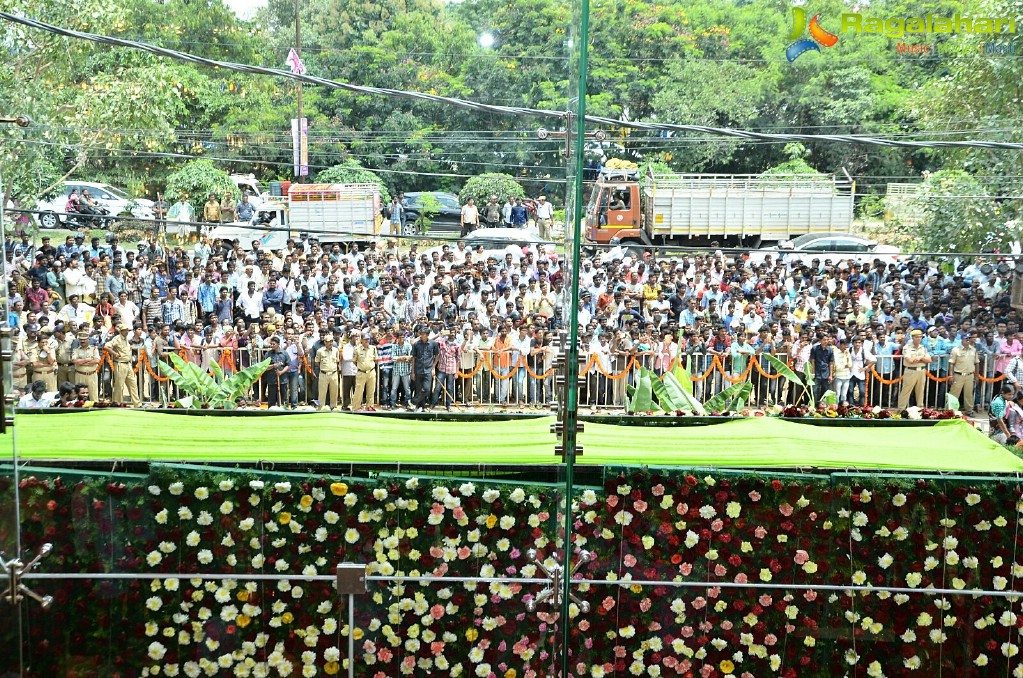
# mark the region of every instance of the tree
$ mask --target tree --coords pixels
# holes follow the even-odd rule
[[[211,160],[201,159],[190,161],[168,176],[166,195],[167,199],[172,202],[177,200],[181,196],[185,196],[190,204],[197,213],[201,210],[206,198],[212,193],[219,198],[225,192],[229,192],[237,199],[241,199],[240,191],[231,179],[228,173],[216,167]]]
[[[323,184],[369,183],[376,184],[380,187],[383,204],[388,204],[391,199],[390,194],[384,182],[379,175],[365,168],[352,158],[339,164],[321,171],[316,176],[316,180]]]
[[[1010,244],[1019,241],[1021,228],[1018,222],[1008,222],[991,199],[984,197],[984,184],[962,170],[942,170],[926,176],[922,190],[915,201],[922,215],[915,229],[921,248],[925,251],[940,252],[969,252],[996,249],[1008,252]]]
[[[470,178],[459,193],[459,199],[464,204],[472,197],[478,205],[485,205],[489,200],[491,196],[496,196],[502,201],[508,198],[525,198],[525,193],[522,187],[511,175],[496,173],[478,175]]]

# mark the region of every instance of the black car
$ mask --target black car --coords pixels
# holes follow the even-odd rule
[[[419,218],[423,208],[423,196],[430,194],[439,202],[439,209],[435,214],[429,215],[431,222],[430,231],[455,232],[460,231],[461,207],[457,194],[443,192],[406,192],[405,197],[407,201],[406,220],[404,235],[415,235],[418,231],[415,223]]]

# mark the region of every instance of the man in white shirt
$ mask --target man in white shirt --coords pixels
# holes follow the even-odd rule
[[[538,231],[540,238],[548,242],[551,238],[551,227],[553,223],[553,206],[546,201],[546,197],[542,195],[537,199],[536,211]]]
[[[240,293],[236,305],[241,311],[247,322],[251,322],[258,321],[263,311],[262,293],[257,291],[255,281],[249,280],[245,291]]]
[[[140,311],[137,305],[129,299],[126,291],[121,291],[118,296],[118,300],[113,306],[120,318],[121,322],[133,328],[135,320],[139,317]]]

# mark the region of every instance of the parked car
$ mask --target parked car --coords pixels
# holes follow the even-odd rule
[[[555,246],[549,243],[544,246],[543,241],[536,232],[530,229],[504,228],[484,228],[477,230],[459,239],[465,244],[466,251],[474,251],[478,246],[482,246],[484,258],[494,257],[499,260],[504,260],[506,253],[510,253],[516,262],[522,257],[524,247],[533,246],[538,250],[543,249],[549,252],[554,252]],[[441,245],[423,251],[428,257],[432,257],[434,251],[442,253],[445,245]]]
[[[65,210],[67,199],[73,189],[77,189],[81,195],[82,189],[86,189],[101,207],[114,217],[129,216],[141,219],[153,219],[153,200],[132,198],[123,190],[105,183],[70,180],[66,182],[62,191],[52,199],[38,202],[37,209],[41,212],[36,217],[41,228],[55,228],[66,221]]]
[[[876,258],[887,264],[897,261],[901,252],[899,248],[881,244],[871,239],[846,233],[826,233],[803,234],[793,240],[782,242],[777,250],[758,250],[755,255],[759,258],[769,254],[775,257],[782,257],[787,261],[798,261],[809,265],[816,258],[822,263],[826,260],[836,261],[841,260],[854,259],[859,262],[871,262]]]
[[[407,201],[406,216],[406,223],[403,235],[416,235],[418,231],[415,223],[418,219],[423,210],[423,196],[430,194],[439,202],[439,209],[435,214],[429,215],[431,222],[430,231],[453,232],[460,232],[461,214],[461,206],[457,195],[445,192],[406,192],[405,197]]]

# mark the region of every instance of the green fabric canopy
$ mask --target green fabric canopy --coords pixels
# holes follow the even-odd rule
[[[197,416],[126,410],[97,410],[86,412],[18,416],[15,432],[20,458],[31,459],[334,463],[471,464],[554,464],[559,460],[553,454],[554,437],[549,433],[551,417],[485,422],[433,421],[324,413],[277,416]],[[588,423],[580,439],[585,451],[579,462],[592,465],[637,464],[739,468],[795,467],[969,471],[1011,473],[1023,471],[1023,461],[961,420],[942,421],[932,426],[881,425],[870,427],[817,426],[767,417],[756,417],[703,426],[670,427],[626,426]],[[5,436],[8,455],[11,436]]]

